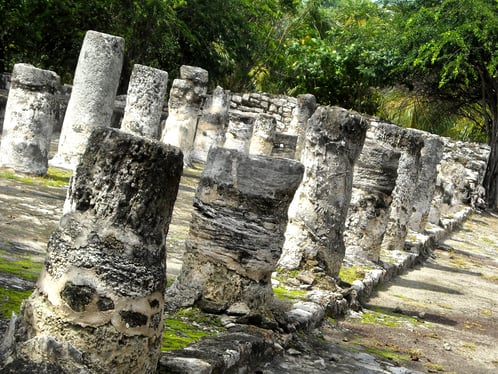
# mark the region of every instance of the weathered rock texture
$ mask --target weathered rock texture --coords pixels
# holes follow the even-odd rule
[[[489,146],[483,144],[454,141],[447,138],[442,138],[444,145],[443,157],[437,167],[438,173],[435,185],[435,190],[429,215],[429,222],[435,224],[439,224],[441,218],[451,216],[461,209],[463,205],[470,205],[477,208],[482,208],[485,203],[485,192],[482,184],[490,151]]]
[[[301,154],[305,139],[306,127],[308,119],[310,118],[316,109],[316,99],[314,95],[308,94],[304,94],[297,97],[297,103],[296,107],[294,111],[295,113],[289,126],[288,133],[297,136],[294,159],[300,159]]]
[[[223,147],[236,150],[243,153],[248,153],[253,132],[255,116],[249,115],[249,116],[243,113],[235,113],[230,110],[230,119],[225,136],[225,141]]]
[[[254,125],[253,130],[252,136],[249,148],[249,153],[254,155],[271,156],[274,146],[274,142],[276,126],[276,122],[273,116],[265,114],[259,114],[256,118]]]
[[[423,233],[427,224],[432,201],[436,185],[436,181],[438,173],[437,168],[443,156],[444,144],[440,137],[432,134],[420,132],[423,139],[423,146],[421,151],[420,168],[414,194],[413,206],[411,215],[408,226],[412,230],[418,232]]]
[[[367,128],[367,120],[358,114],[336,107],[319,107],[308,122],[305,145],[300,161],[305,165],[305,174],[289,209],[289,220],[283,252],[278,265],[286,269],[312,269],[317,266],[328,275],[334,277],[338,275],[345,252],[343,234],[347,212],[351,197],[354,164],[363,146]]]
[[[130,373],[154,373],[160,351],[163,327],[164,294],[166,282],[166,259],[165,238],[178,188],[183,165],[181,152],[177,149],[108,128],[97,128],[90,136],[87,148],[70,186],[59,228],[52,235],[49,241],[47,258],[34,293],[23,304],[19,318],[15,320],[8,335],[3,370],[13,372],[27,362],[35,366],[41,361],[58,369],[49,372]]]
[[[401,129],[395,125],[371,123],[366,135],[364,146],[354,169],[353,188],[350,206],[348,212],[344,234],[347,258],[357,258],[370,260],[375,262],[379,260],[380,249],[389,218],[389,210],[392,200],[392,193],[396,183],[400,152],[393,145],[393,140]]]
[[[58,151],[51,163],[68,168],[75,168],[85,150],[89,136],[95,127],[110,127],[113,112],[114,102],[119,82],[123,61],[125,39],[119,37],[88,30],[85,36],[79,57],[74,77],[72,93],[68,105],[61,132]]]
[[[184,162],[190,165],[191,157],[200,109],[207,92],[208,76],[208,72],[202,68],[183,65],[180,69],[180,78],[173,81],[168,103],[169,113],[161,138],[164,143],[179,147],[184,154]]]
[[[124,116],[121,125],[122,130],[138,136],[143,136],[152,139],[159,139],[161,131],[161,125],[160,121],[162,112],[167,85],[168,73],[164,71],[143,65],[135,64],[130,79],[126,100],[126,105],[124,111]]]
[[[6,107],[2,139],[0,147],[0,166],[11,168],[17,171],[38,175],[45,175],[48,167],[48,156],[50,141],[58,110],[55,94],[60,85],[60,80],[57,74],[51,71],[38,69],[28,64],[15,64],[11,80],[11,86]]]
[[[206,162],[208,153],[211,146],[223,146],[225,139],[225,133],[228,123],[229,93],[225,92],[221,87],[217,86],[211,94],[207,96],[197,127],[192,154],[192,160],[204,163]]]
[[[229,314],[234,309],[261,313],[273,299],[273,292],[271,286],[271,275],[281,254],[287,220],[288,207],[301,180],[304,168],[300,163],[291,160],[245,155],[236,151],[223,148],[212,148],[209,153],[207,163],[201,177],[194,201],[194,209],[181,274],[168,292],[171,303],[178,303],[181,298],[183,305],[191,305],[195,303],[205,310],[219,312],[228,310]]]
[[[392,139],[392,143],[401,153],[397,173],[396,185],[392,193],[392,202],[390,206],[389,219],[383,239],[381,249],[390,250],[404,250],[406,237],[408,232],[408,225],[412,212],[420,169],[420,160],[421,150],[423,146],[423,138],[420,132],[415,131],[398,127],[399,131],[394,139]]]

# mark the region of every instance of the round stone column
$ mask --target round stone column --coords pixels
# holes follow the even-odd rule
[[[123,60],[125,42],[123,38],[94,31],[88,31],[85,36],[79,57],[74,77],[72,90],[61,132],[58,151],[51,163],[58,166],[74,169],[77,165],[87,145],[88,138],[95,127],[109,127],[111,122],[116,94],[119,84]]]
[[[274,140],[276,128],[276,122],[275,118],[271,115],[263,114],[258,114],[254,123],[253,131],[251,140],[249,148],[249,154],[261,155],[266,156],[271,156],[274,145]]]
[[[13,69],[10,89],[7,102],[0,149],[0,166],[10,168],[20,172],[38,175],[45,175],[48,167],[48,157],[52,132],[57,119],[58,106],[56,98],[56,92],[60,85],[60,80],[58,75],[51,71],[39,69],[27,64],[16,64]]]

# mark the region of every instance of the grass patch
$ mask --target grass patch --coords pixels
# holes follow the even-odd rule
[[[473,351],[476,351],[477,347],[474,343],[468,342],[466,342],[462,344],[462,347]]]
[[[352,267],[346,267],[342,266],[339,273],[339,278],[344,282],[351,284],[356,280],[363,280],[368,270],[372,270],[370,268],[354,266]]]
[[[43,262],[33,261],[29,256],[23,255],[18,255],[14,253],[8,252],[4,250],[0,250],[0,259],[2,260],[0,263],[0,272],[5,273],[12,274],[20,277],[26,279],[36,281],[38,278],[43,266]],[[12,257],[16,257],[16,261],[11,261]]]
[[[18,174],[10,171],[4,170],[0,170],[0,178],[3,178],[13,180],[24,183],[29,184],[52,187],[59,187],[68,186],[70,177],[72,176],[72,171],[67,170],[53,167],[49,167],[46,176],[33,176],[25,174]]]
[[[306,291],[300,290],[292,290],[281,286],[278,286],[273,288],[274,295],[280,300],[306,300]]]
[[[362,324],[381,325],[391,327],[399,327],[404,325],[408,323],[415,326],[418,322],[416,318],[397,313],[387,311],[381,308],[377,307],[372,310],[365,310],[365,311],[359,320]]]
[[[406,302],[416,302],[418,301],[414,299],[406,296],[405,295],[397,294],[393,296],[397,298],[398,298]]]
[[[386,359],[396,361],[409,361],[410,359],[410,355],[388,349],[378,348],[369,347],[365,347],[365,348],[367,352],[383,358]]]
[[[195,308],[187,308],[180,310],[174,314],[167,317],[165,321],[165,329],[163,333],[162,351],[176,350],[185,348],[188,345],[206,336],[215,336],[224,331],[221,322],[217,316],[204,313]]]
[[[485,279],[490,281],[498,283],[498,275],[486,275],[482,274],[481,276]]]
[[[19,313],[22,301],[28,298],[32,294],[32,290],[23,291],[19,291],[4,287],[0,287],[0,318],[11,318],[12,312]]]

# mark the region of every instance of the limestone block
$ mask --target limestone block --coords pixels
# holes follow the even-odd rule
[[[272,299],[271,275],[280,256],[287,222],[287,210],[295,191],[301,180],[304,167],[296,161],[258,156],[246,155],[236,151],[223,148],[211,148],[194,200],[194,209],[181,273],[177,281],[167,293],[176,297],[167,297],[174,302],[181,298],[191,297],[190,302],[194,302],[204,310],[221,312],[238,303],[245,303],[251,311],[264,310]]]
[[[229,94],[218,85],[207,99],[202,111],[202,114],[199,120],[195,137],[192,153],[192,160],[204,163],[206,162],[208,153],[211,146],[223,146],[225,139],[225,133],[228,122]]]
[[[106,127],[110,126],[113,112],[114,102],[119,83],[123,60],[125,42],[123,38],[94,31],[88,31],[85,36],[74,75],[73,88],[66,112],[61,132],[58,151],[51,163],[64,167],[74,169],[77,165],[86,148],[89,137],[95,127]]]
[[[305,167],[305,174],[289,209],[289,219],[282,256],[279,261],[279,266],[288,269],[311,269],[317,266],[328,275],[334,277],[338,275],[345,252],[343,234],[347,212],[351,197],[354,164],[363,146],[367,128],[367,120],[358,114],[338,107],[319,107],[307,123],[306,140],[301,159]]]
[[[253,132],[249,148],[249,154],[259,155],[266,156],[271,156],[274,145],[275,132],[276,128],[276,122],[273,116],[265,114],[259,114],[256,118],[254,123]]]
[[[184,161],[186,165],[191,164],[193,146],[202,103],[207,93],[208,72],[200,67],[182,66],[180,72],[181,79],[174,79],[171,89],[168,104],[169,114],[160,141],[180,148],[184,155]]]
[[[122,130],[138,136],[143,136],[152,139],[159,139],[161,131],[161,126],[160,122],[167,85],[168,75],[165,71],[142,65],[135,64],[130,78],[126,100],[126,106],[124,110],[124,115],[121,126]]]
[[[17,171],[38,175],[45,175],[48,167],[48,156],[52,131],[57,119],[58,105],[56,98],[56,93],[60,85],[60,80],[57,74],[51,71],[39,69],[27,64],[15,64],[11,79],[11,86],[6,107],[2,138],[0,149],[0,166],[11,168]]]
[[[168,229],[183,167],[182,154],[178,149],[109,128],[97,127],[88,139],[88,145],[70,185],[60,225],[50,237],[46,260],[34,293],[23,305],[20,316],[21,323],[17,325],[15,344],[10,349],[10,358],[16,360],[36,360],[33,347],[42,354],[49,354],[50,346],[42,346],[35,340],[42,336],[48,336],[58,344],[67,345],[80,355],[73,359],[65,357],[60,363],[66,372],[74,372],[75,360],[91,373],[155,373],[162,340],[166,265],[165,233]]]
[[[257,113],[256,115],[238,111],[231,110],[229,123],[226,131],[225,138],[224,148],[233,149],[243,153],[248,153],[252,136],[254,129],[254,123]]]
[[[299,160],[302,152],[303,145],[304,145],[307,122],[312,115],[316,109],[316,99],[314,95],[308,94],[304,94],[297,97],[297,105],[289,127],[288,132],[290,134],[296,135],[297,139],[295,153],[294,158]]]

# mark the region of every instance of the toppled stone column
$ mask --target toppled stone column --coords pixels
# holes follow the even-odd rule
[[[443,155],[444,145],[443,141],[439,136],[421,132],[423,139],[423,146],[421,151],[420,168],[416,185],[412,211],[408,226],[412,230],[418,232],[423,233],[428,221],[431,204],[435,190],[438,171],[437,168]]]
[[[161,131],[161,125],[160,121],[162,113],[168,78],[168,72],[143,65],[135,64],[130,78],[121,129],[126,132],[139,136],[146,137],[152,139],[159,139]]]
[[[36,369],[39,362],[57,365],[58,372],[113,373],[155,373],[161,345],[163,327],[164,295],[166,280],[166,257],[165,238],[177,193],[183,166],[182,155],[178,149],[109,128],[95,128],[88,140],[88,146],[72,179],[60,224],[49,240],[47,257],[35,290],[29,299],[24,302],[18,319],[14,321],[8,334],[3,369],[10,373],[28,361]]]
[[[296,189],[301,181],[304,168],[300,163],[293,160],[280,159],[242,154],[238,151],[215,147],[210,150],[205,168],[202,174],[194,201],[194,209],[181,272],[176,282],[168,291],[167,304],[171,302],[174,307],[196,304],[202,309],[213,312],[223,312],[232,307],[255,313],[262,313],[273,298],[271,283],[271,275],[280,256],[287,222],[287,210]]]
[[[249,154],[259,155],[266,156],[271,156],[274,145],[274,141],[276,128],[276,122],[273,116],[265,114],[259,114],[256,118],[253,129],[253,132],[249,149]]]
[[[27,64],[16,64],[13,70],[10,89],[6,108],[0,152],[0,166],[11,168],[17,171],[37,175],[45,175],[48,167],[48,156],[52,132],[57,118],[58,107],[55,95],[60,85],[60,79],[58,75],[51,71],[39,69]]]
[[[181,148],[184,155],[184,161],[186,165],[191,163],[191,154],[193,147],[201,106],[207,92],[208,76],[208,72],[202,68],[183,65],[180,69],[180,78],[173,81],[168,103],[169,113],[161,138],[162,142]]]
[[[338,275],[345,252],[343,234],[347,212],[351,197],[354,164],[363,146],[367,128],[367,120],[358,114],[338,107],[319,107],[307,123],[306,140],[301,159],[305,167],[305,174],[289,209],[289,218],[282,255],[279,262],[280,267],[290,270],[299,268],[309,270],[319,268],[329,276],[334,277]]]
[[[204,163],[206,162],[208,153],[211,146],[222,146],[225,141],[225,133],[228,123],[229,93],[225,92],[222,87],[217,86],[211,95],[207,97],[206,102],[203,108],[201,117],[197,127],[192,154],[192,160]]]
[[[423,138],[420,133],[409,129],[399,128],[399,138],[392,144],[399,149],[401,153],[397,172],[398,174],[395,187],[392,194],[393,199],[390,208],[389,219],[382,243],[381,249],[388,250],[404,250],[406,237],[408,232],[408,225],[413,209],[413,203],[415,199],[415,195],[420,168],[420,156],[423,145]]]
[[[303,146],[305,141],[305,137],[307,122],[312,115],[316,109],[316,99],[314,95],[310,94],[303,94],[297,96],[297,105],[295,109],[296,112],[290,124],[289,129],[289,134],[297,136],[296,146],[294,158],[299,160],[301,155]]]
[[[383,238],[389,218],[389,210],[392,200],[392,193],[396,183],[400,152],[393,147],[393,140],[399,132],[400,128],[394,125],[375,123],[371,123],[367,133],[363,149],[354,167],[353,190],[344,233],[344,240],[346,248],[346,257],[353,260],[358,259],[378,262]]]
[[[85,36],[79,57],[74,77],[72,93],[68,105],[61,132],[58,151],[51,163],[58,166],[74,169],[78,163],[85,150],[89,136],[95,127],[110,127],[115,98],[119,83],[123,60],[125,42],[123,38],[94,31],[88,31]]]

